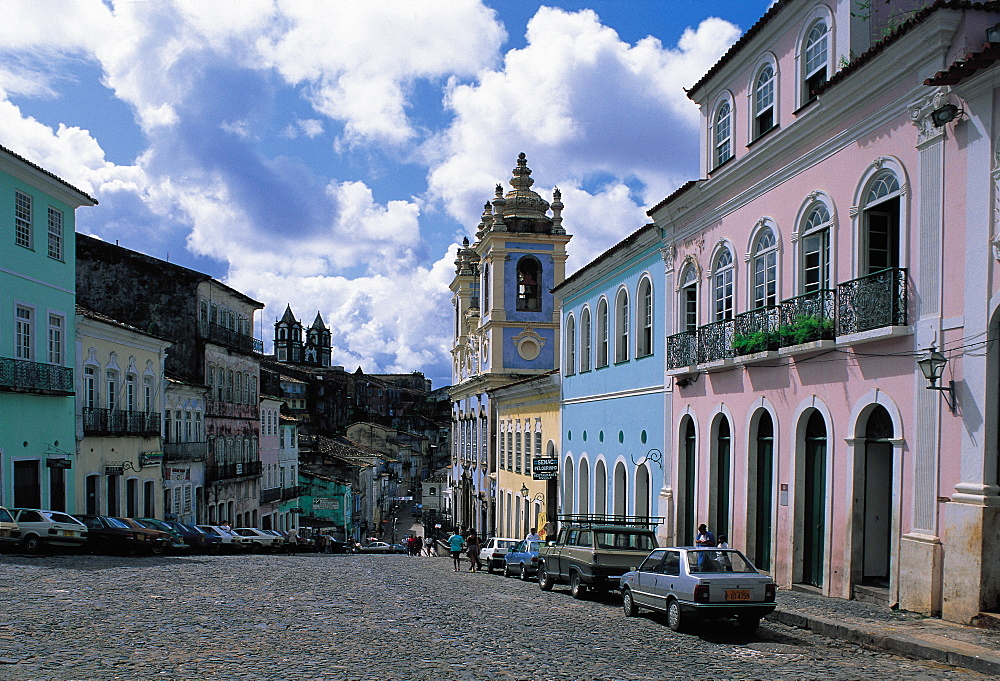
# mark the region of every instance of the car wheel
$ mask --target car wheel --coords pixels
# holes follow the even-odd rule
[[[25,552],[31,554],[37,554],[41,552],[42,544],[40,538],[34,535],[29,535],[22,540],[22,547]]]
[[[511,572],[509,563],[505,561],[502,573],[503,577],[507,578],[511,577],[512,573]]]
[[[739,627],[744,633],[751,634],[755,632],[759,625],[759,618],[754,616],[744,615],[737,618]]]
[[[258,542],[254,542],[252,545],[252,549],[255,553],[262,554],[264,553],[264,547],[262,543]]]
[[[638,612],[638,608],[635,603],[631,590],[627,587],[623,589],[622,596],[622,600],[623,610],[626,617],[632,617],[636,616]]]
[[[152,554],[157,556],[162,555],[166,552],[166,547],[162,544],[154,544],[151,550]]]
[[[538,567],[538,572],[537,576],[540,589],[544,591],[551,591],[554,585],[554,581],[548,576],[543,565]]]
[[[578,572],[573,572],[570,577],[570,592],[574,599],[583,599],[586,593],[587,587],[583,582]]]
[[[667,611],[667,623],[670,629],[676,632],[682,631],[684,625],[682,613],[679,603],[675,600],[671,599],[668,604]]]
[[[529,581],[529,576],[527,570],[526,565],[522,563],[520,567],[520,579],[523,581]]]
[[[494,574],[495,570],[495,568],[492,559],[487,560],[487,572],[490,574]]]

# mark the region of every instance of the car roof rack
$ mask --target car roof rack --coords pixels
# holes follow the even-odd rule
[[[652,528],[661,524],[665,521],[665,517],[651,516],[635,516],[600,514],[560,514],[556,516],[560,522],[578,525],[597,526],[620,526]]]

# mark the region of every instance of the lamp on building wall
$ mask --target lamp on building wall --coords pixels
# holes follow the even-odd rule
[[[986,30],[987,43],[996,44],[1000,43],[1000,24],[991,27]]]
[[[529,500],[530,491],[525,484],[521,486],[520,494],[525,500]],[[532,501],[539,502],[544,501],[544,494],[540,492],[534,495],[530,500]]]
[[[941,127],[965,114],[964,110],[958,108],[955,104],[947,103],[931,112],[931,120],[936,127]]]
[[[918,365],[926,379],[930,381],[929,389],[942,391],[947,405],[953,414],[955,410],[954,381],[949,381],[947,386],[938,386],[937,383],[941,377],[948,361],[946,357],[940,353],[933,344],[925,357],[917,362]]]

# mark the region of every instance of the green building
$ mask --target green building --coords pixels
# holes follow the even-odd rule
[[[73,471],[76,449],[75,388],[75,208],[98,204],[95,199],[7,148],[0,146],[0,505],[65,510],[75,508]]]

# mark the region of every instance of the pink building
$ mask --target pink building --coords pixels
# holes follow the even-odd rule
[[[1000,23],[1000,4],[952,1],[875,3],[867,16],[850,0],[779,0],[688,93],[702,111],[702,180],[687,183],[648,212],[664,233],[668,394],[665,409],[666,466],[662,509],[676,543],[691,543],[695,526],[704,521],[787,586],[802,583],[836,597],[877,597],[907,609],[967,622],[985,610],[998,610],[998,390],[1000,365],[997,264],[1000,252],[995,204],[1000,171],[997,149],[1000,38],[987,45],[987,30]],[[936,391],[917,365],[933,348],[948,361]]]

